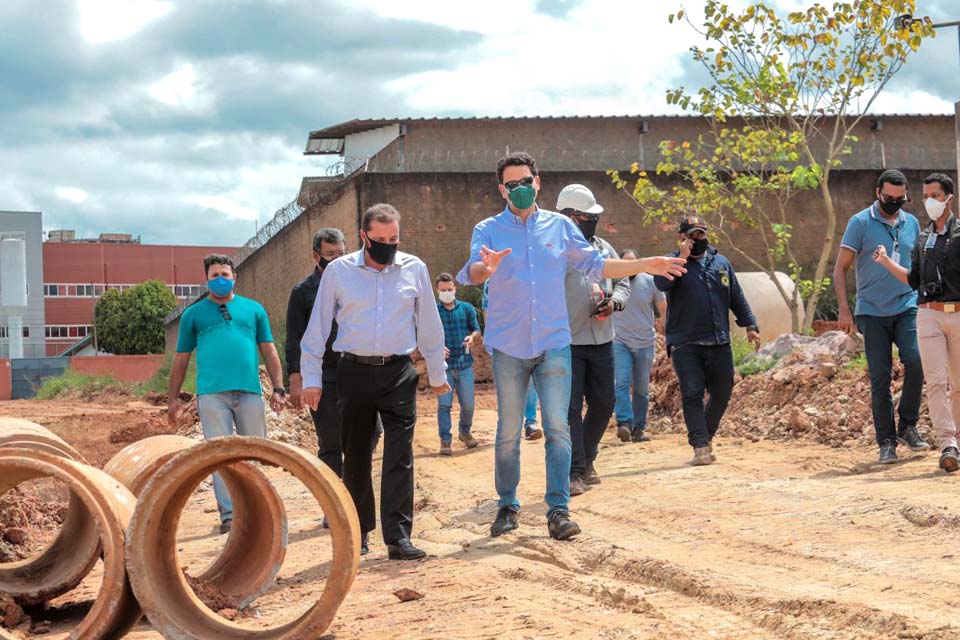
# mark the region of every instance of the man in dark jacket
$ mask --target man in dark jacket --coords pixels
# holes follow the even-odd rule
[[[658,276],[654,278],[656,287],[667,294],[666,344],[678,377],[682,398],[683,414],[688,433],[688,441],[694,449],[693,465],[707,465],[715,461],[711,444],[732,393],[734,378],[734,367],[730,340],[729,311],[733,312],[738,326],[747,327],[747,338],[759,348],[759,330],[754,316],[739,284],[729,260],[708,244],[706,224],[701,217],[691,216],[680,223],[679,230],[682,242],[679,250],[672,255],[687,259],[685,274],[672,280]],[[709,392],[709,399],[704,406],[704,392]]]

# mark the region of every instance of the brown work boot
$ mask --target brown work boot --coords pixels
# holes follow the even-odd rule
[[[714,462],[715,458],[713,457],[710,445],[694,448],[694,458],[688,463],[692,466],[699,466],[708,465]]]
[[[439,453],[440,456],[452,456],[452,448],[450,443],[441,442]]]
[[[631,428],[629,424],[625,423],[619,423],[617,427],[617,434],[619,438],[622,442],[630,442],[631,438]]]
[[[469,449],[476,448],[479,443],[477,439],[473,437],[471,433],[467,432],[468,433],[460,433],[459,439],[465,446],[465,448]]]
[[[600,477],[597,473],[593,465],[594,464],[590,464],[585,475],[583,476],[583,480],[585,484],[590,485],[596,485],[601,484],[602,481]]]
[[[590,488],[579,474],[574,476],[571,476],[569,484],[570,488],[569,492],[571,497],[581,495],[590,489]]]

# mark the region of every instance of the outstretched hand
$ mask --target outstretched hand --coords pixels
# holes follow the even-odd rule
[[[686,259],[680,257],[658,256],[641,259],[644,264],[643,271],[649,274],[663,276],[670,280],[681,276],[687,272],[685,267]]]
[[[485,246],[481,246],[481,252],[480,257],[482,262],[486,268],[488,276],[493,274],[499,266],[503,258],[511,253],[513,249],[509,248],[499,251],[495,251]]]

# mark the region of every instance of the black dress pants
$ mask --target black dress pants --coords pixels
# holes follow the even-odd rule
[[[381,366],[365,365],[341,357],[337,370],[338,404],[341,422],[341,442],[343,450],[343,480],[352,497],[358,513],[361,529],[364,534],[376,529],[376,504],[373,490],[371,441],[376,427],[378,411],[382,420],[384,433],[381,486],[381,520],[383,540],[387,544],[392,544],[403,538],[410,538],[412,529],[414,480],[413,455],[412,445],[416,418],[416,395],[419,375],[407,356]]]
[[[717,431],[732,394],[734,383],[734,368],[732,350],[730,344],[710,345],[683,344],[673,349],[671,357],[679,382],[682,399],[682,408],[690,445],[695,448],[704,447],[710,444]],[[704,403],[705,392],[709,394],[709,399]]]
[[[585,474],[588,467],[594,463],[599,445],[615,407],[614,366],[612,342],[598,345],[571,345],[571,394],[568,415],[572,445],[571,477]],[[583,416],[583,403],[586,399],[587,413]]]

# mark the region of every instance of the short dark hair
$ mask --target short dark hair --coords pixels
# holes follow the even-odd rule
[[[221,254],[209,254],[203,258],[204,268],[204,274],[208,273],[210,266],[216,264],[229,266],[232,272],[236,272],[234,264],[232,260],[229,256]]]
[[[450,273],[444,272],[438,275],[436,279],[436,284],[439,284],[441,282],[450,282],[455,284],[455,281],[453,277]]]
[[[924,178],[924,184],[931,184],[936,182],[940,184],[945,195],[951,195],[955,192],[953,180],[948,175],[941,173],[933,173]]]
[[[396,208],[389,204],[384,203],[380,203],[374,205],[367,209],[363,215],[361,226],[364,231],[369,231],[373,221],[381,223],[399,222],[401,217]]]
[[[537,177],[538,173],[535,159],[529,154],[522,151],[510,153],[498,161],[496,168],[498,183],[503,183],[503,173],[505,168],[511,166],[528,166],[532,175]]]
[[[345,236],[341,230],[334,228],[321,228],[314,234],[312,246],[314,250],[319,251],[321,247],[321,243],[335,244],[339,245],[345,243]]]
[[[635,249],[628,247],[621,250],[620,255],[621,257],[627,254],[628,253],[632,253],[636,256],[638,257],[640,256],[639,252]]]
[[[901,171],[893,169],[889,169],[882,172],[878,178],[877,183],[877,189],[882,190],[884,184],[888,183],[897,186],[907,186],[907,178]]]

